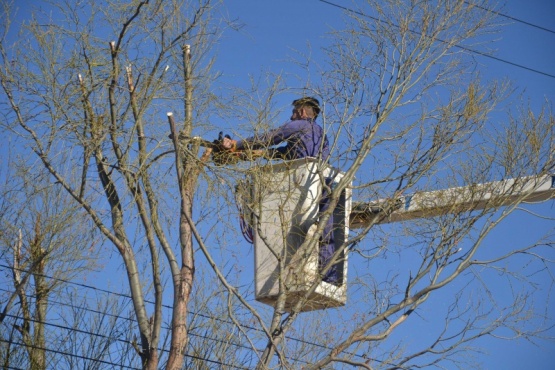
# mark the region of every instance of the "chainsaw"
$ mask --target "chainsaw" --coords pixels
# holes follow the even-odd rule
[[[223,142],[224,138],[232,139],[228,134],[224,136],[223,132],[220,132],[218,138],[212,141],[210,141],[198,136],[191,137],[180,134],[179,139],[180,141],[198,145],[211,150],[212,158],[215,165],[224,165],[235,164],[242,160],[243,161],[251,160],[262,157],[267,157],[267,150],[243,150],[231,151],[223,147]]]

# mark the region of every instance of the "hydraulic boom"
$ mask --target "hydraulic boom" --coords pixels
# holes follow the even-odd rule
[[[492,182],[425,192],[419,192],[393,199],[385,199],[367,203],[354,203],[350,216],[350,228],[361,228],[373,223],[386,223],[438,216],[451,213],[469,211],[509,205],[524,201],[529,202],[539,202],[555,198],[555,175],[543,175],[518,178]]]

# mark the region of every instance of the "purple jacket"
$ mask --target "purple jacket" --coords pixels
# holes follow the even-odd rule
[[[244,148],[255,149],[266,148],[277,145],[286,141],[286,146],[275,149],[283,154],[286,159],[296,159],[308,157],[319,157],[320,152],[322,160],[326,160],[329,156],[329,142],[321,126],[317,124],[314,120],[305,120],[301,119],[288,122],[278,128],[261,135],[257,135],[237,142],[237,149],[246,149]]]

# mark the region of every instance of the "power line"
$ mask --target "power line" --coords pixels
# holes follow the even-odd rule
[[[555,75],[545,72],[529,67],[513,62],[509,61],[505,59],[493,56],[489,54],[472,49],[463,46],[457,45],[453,45],[462,50],[482,56],[499,62],[503,63],[551,78],[555,78]],[[327,0],[317,0],[321,2],[341,9],[376,21],[382,23],[386,23],[395,27],[400,28],[398,25],[361,12],[332,2]],[[446,41],[436,38],[437,41],[444,43]],[[418,32],[410,31],[416,34]],[[552,31],[546,29],[547,31],[552,32]],[[525,23],[524,21],[521,22]]]
[[[114,336],[110,336],[103,334],[58,324],[53,323],[49,321],[41,321],[31,318],[27,321],[37,324],[77,333],[95,336],[100,338],[122,343],[128,345],[130,341]],[[243,349],[253,350],[250,346],[239,343],[232,342],[206,335],[196,333],[193,331],[189,331],[188,335],[195,337],[225,344]],[[88,312],[99,313],[116,319],[117,320],[122,319],[128,321],[135,321],[129,318],[80,307],[74,307],[80,310]],[[4,316],[17,320],[26,320],[22,316],[7,314]],[[306,361],[296,358],[290,358],[293,360],[298,362],[307,363]],[[168,352],[165,348],[158,348],[159,351],[164,352]],[[194,358],[194,356],[189,354],[185,354],[185,357]],[[170,326],[162,326],[163,329],[170,330]],[[210,362],[213,362],[214,360],[205,359]],[[60,302],[59,306],[64,306]],[[31,297],[31,294],[26,296]],[[233,366],[228,364],[227,364],[229,366]]]
[[[497,15],[514,21],[520,23],[525,24],[525,25],[539,29],[543,31],[555,34],[555,31],[526,21],[519,19],[503,13],[490,9],[481,6],[476,4],[465,1],[465,4],[474,6],[485,11],[490,12]]]
[[[6,343],[10,345],[17,345],[40,350],[56,354],[69,356],[81,359],[82,360],[86,360],[95,362],[107,365],[113,366],[117,365],[118,367],[123,368],[135,370],[142,370],[139,368],[127,366],[123,364],[118,364],[102,360],[80,355],[72,353],[65,352],[48,348],[46,348],[34,345],[32,346],[27,346],[25,343],[13,341],[8,341],[0,337],[0,342]]]
[[[57,281],[69,285],[74,285],[83,288],[92,290],[110,295],[114,295],[123,298],[128,299],[132,299],[131,295],[116,292],[96,287],[89,285],[47,275],[43,274],[37,274],[40,276],[48,279]],[[234,323],[220,318],[208,315],[198,312],[190,312],[190,314],[201,317],[220,321],[224,323],[235,325]],[[261,329],[246,325],[242,324],[241,325],[242,328],[252,330],[261,331]],[[14,269],[14,267],[0,263],[0,267]],[[20,272],[30,273],[31,271],[24,269],[18,268],[17,270],[22,271]],[[174,308],[171,306],[163,303],[162,307],[169,309]],[[144,303],[155,304],[155,302],[146,299]],[[0,288],[0,290],[3,290],[13,295],[14,291],[10,291]],[[297,340],[299,339],[293,338],[287,338],[293,340]],[[33,295],[27,294],[28,297],[33,297]],[[93,311],[95,310],[89,309],[85,309],[89,311]],[[114,316],[117,318],[123,318],[120,316]]]
[[[78,333],[96,336],[104,339],[108,339],[124,343],[125,344],[129,344],[129,340],[124,340],[117,337],[112,337],[102,334],[57,324],[52,323],[48,321],[44,322],[31,318],[29,321],[35,323],[57,328],[62,330],[73,331]],[[80,307],[72,306],[62,302],[49,300],[49,304],[55,304],[61,306],[70,306],[83,311],[107,316],[115,319],[136,322],[131,318],[92,309],[84,307]],[[190,336],[208,340],[227,344],[236,347],[244,349],[252,350],[251,347],[240,343],[236,343],[213,337],[206,335],[198,334],[193,331],[188,331]],[[324,349],[331,349],[323,345],[306,341],[291,337],[287,337],[287,339],[296,341],[305,344]],[[217,320],[229,324],[235,324],[226,320],[212,316],[190,312],[194,315]],[[241,328],[257,331],[261,331],[260,329],[240,324]],[[15,319],[26,319],[23,317],[6,313],[5,317],[9,317]],[[302,359],[296,358],[288,358],[291,360],[301,363],[309,364],[308,362]],[[16,292],[0,288],[0,290],[10,294]],[[161,326],[166,330],[170,330],[170,326]],[[32,293],[24,295],[29,298],[33,297]],[[353,356],[362,357],[356,354],[345,352]],[[167,352],[168,351],[162,348],[157,349],[163,352]],[[172,307],[164,305],[167,309]],[[191,355],[184,355],[187,357],[191,357]],[[131,298],[125,296],[123,298]]]
[[[40,274],[41,277],[61,282],[70,285],[75,285],[82,288],[89,289],[107,294],[116,296],[127,299],[131,299],[130,295],[111,291],[81,283],[54,277],[48,275]],[[331,350],[331,348],[322,344],[312,342],[297,338],[286,336],[287,339],[326,350]],[[191,311],[190,314],[209,319],[218,321],[235,326],[237,324],[231,321],[197,312]],[[89,312],[106,315],[110,317],[114,317],[116,320],[121,319],[133,321],[132,319],[112,314],[90,309],[91,308],[76,307],[79,309]],[[261,329],[248,325],[242,324],[238,324],[241,328],[261,332]],[[189,335],[217,341],[221,341],[221,340],[190,332]],[[364,357],[355,353],[345,351],[344,353],[355,357],[364,358]],[[238,347],[242,347],[245,349],[252,349],[250,347],[234,343],[227,343]],[[14,267],[0,263],[0,267],[13,269]],[[29,273],[32,271],[24,269],[17,269],[22,272]],[[84,333],[90,333],[102,337],[103,335],[91,332],[81,331]],[[291,358],[292,360],[306,363],[306,361],[298,359]],[[168,305],[162,305],[163,308],[172,309],[172,307]],[[70,306],[70,305],[59,302],[59,306]],[[62,328],[70,331],[72,328],[59,326]],[[9,293],[13,293],[15,292],[4,289],[0,289]],[[146,303],[154,304],[154,302],[145,299]],[[57,326],[56,324],[42,323],[46,325]],[[128,342],[117,338],[116,340],[128,343]],[[34,297],[30,293],[25,296]],[[165,329],[170,330],[171,328],[165,326]],[[158,349],[161,351],[168,351],[163,349]],[[376,361],[381,362],[380,360],[374,359]],[[14,315],[5,315],[9,317]],[[110,337],[104,336],[106,338]]]
[[[28,321],[38,324],[83,334],[95,336],[101,338],[120,342],[125,344],[129,344],[129,341],[116,337],[90,331],[53,323],[49,321],[40,321],[32,318]],[[192,331],[191,330],[188,334],[193,337],[211,340],[211,341],[225,343],[232,346],[251,350],[252,348],[243,344],[226,341],[205,335],[198,334]],[[131,318],[91,309],[83,307],[77,307],[71,306],[75,309],[96,314],[98,314],[113,318],[117,320],[122,320],[134,322],[136,321]],[[24,320],[25,318],[20,316],[14,315],[8,313],[4,316],[17,320],[18,319]],[[54,301],[54,304],[61,306],[70,306],[70,305]],[[14,291],[3,289],[0,288],[0,290],[9,293],[14,293]],[[172,328],[163,325],[163,329],[169,330]],[[30,294],[24,294],[28,297],[34,297]],[[162,348],[157,348],[161,351],[168,351]],[[293,359],[296,361],[304,362],[303,360]],[[191,355],[186,355],[186,357],[191,357]],[[50,299],[49,304],[53,303]]]
[[[33,319],[29,319],[31,322],[47,326],[88,335],[92,335],[97,337],[127,344],[129,344],[129,341],[115,337],[111,337],[106,335],[87,331],[48,322],[43,322]],[[22,345],[29,348],[38,349],[58,354],[68,355],[77,358],[94,361],[110,365],[120,365],[115,363],[111,363],[106,361],[83,356],[73,353],[69,353],[33,345],[27,345],[24,343],[20,343],[12,341],[7,341],[0,337],[0,341],[11,344]],[[244,369],[249,369],[244,367],[234,365],[207,358],[203,358],[186,353],[183,357],[194,359],[201,360],[218,365],[224,365],[231,368]],[[215,341],[223,342],[222,340],[200,335],[201,334],[189,333],[192,336],[198,337]],[[226,344],[247,349],[252,349],[249,347],[230,342],[225,342]],[[18,319],[24,320],[24,317],[8,314],[6,316],[17,320]],[[163,348],[157,348],[161,352],[167,352],[169,351]],[[135,369],[137,368],[127,367],[131,369]]]

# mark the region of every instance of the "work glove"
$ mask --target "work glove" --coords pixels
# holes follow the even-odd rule
[[[239,156],[235,154],[237,141],[232,139],[228,134],[224,136],[223,132],[220,132],[218,138],[219,139],[214,140],[214,148],[212,153],[212,157],[214,164],[219,165],[235,164],[240,160]]]
[[[224,148],[224,149],[232,152],[236,152],[237,150],[237,141],[230,138],[229,135],[225,135],[227,136],[223,139],[222,145]]]

